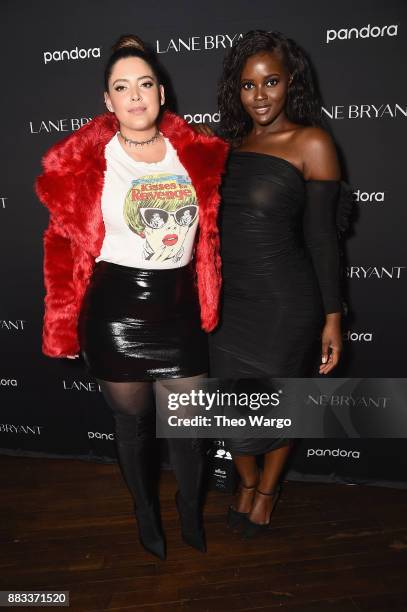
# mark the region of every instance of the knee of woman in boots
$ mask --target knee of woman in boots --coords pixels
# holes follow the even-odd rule
[[[155,439],[155,416],[153,411],[146,411],[142,414],[132,415],[123,414],[117,411],[113,413],[115,424],[116,443],[125,444],[130,444],[145,445]]]

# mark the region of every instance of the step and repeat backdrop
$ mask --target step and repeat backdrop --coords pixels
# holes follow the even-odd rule
[[[285,3],[274,0],[221,2],[212,0],[135,2],[131,0],[41,1],[1,2],[2,126],[0,180],[0,258],[1,280],[0,323],[0,453],[74,457],[103,461],[115,461],[113,423],[96,382],[89,377],[82,362],[45,358],[41,353],[41,333],[43,312],[42,237],[49,216],[34,194],[33,185],[44,152],[53,144],[103,112],[103,67],[112,44],[122,33],[136,33],[154,48],[167,72],[169,105],[189,122],[208,122],[215,130],[219,120],[215,93],[224,55],[236,39],[252,28],[279,30],[297,41],[308,53],[315,68],[323,98],[322,115],[337,144],[344,176],[354,191],[354,222],[344,246],[344,284],[347,314],[344,324],[344,357],[336,376],[383,378],[405,377],[406,331],[405,325],[407,264],[405,230],[407,221],[405,140],[407,121],[407,89],[403,62],[407,49],[407,6],[403,0],[343,0],[340,5],[320,0],[308,4],[298,0]],[[298,440],[287,478],[407,486],[407,447],[404,439],[342,439]],[[215,469],[220,489],[225,485],[232,459],[220,440],[215,445]],[[379,392],[377,397],[361,396],[332,400],[366,408],[380,404],[386,412],[386,391]]]

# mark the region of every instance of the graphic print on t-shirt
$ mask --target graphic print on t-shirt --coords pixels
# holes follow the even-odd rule
[[[186,238],[191,229],[197,222],[198,208],[195,190],[189,178],[181,175],[163,173],[151,175],[145,175],[136,180],[132,180],[132,185],[126,195],[123,212],[125,220],[129,228],[144,240],[143,259],[151,261],[169,261],[176,262],[182,257]]]

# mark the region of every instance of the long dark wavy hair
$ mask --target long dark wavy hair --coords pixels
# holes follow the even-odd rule
[[[285,110],[285,114],[290,121],[304,125],[321,125],[321,99],[310,63],[304,51],[291,39],[276,31],[270,32],[262,30],[251,30],[235,43],[224,59],[223,71],[218,88],[218,101],[221,119],[219,131],[221,136],[236,146],[250,130],[252,126],[252,120],[243,108],[240,98],[240,80],[242,71],[248,58],[258,53],[265,52],[275,52],[280,55],[289,73],[292,77],[292,81],[288,89]]]

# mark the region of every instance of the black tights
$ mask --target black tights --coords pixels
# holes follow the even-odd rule
[[[124,478],[138,508],[152,505],[157,494],[158,471],[159,467],[157,459],[157,441],[155,435],[155,398],[166,397],[165,381],[147,382],[115,382],[99,380],[103,394],[113,413],[116,433],[116,445],[120,467]],[[204,446],[202,440],[179,438],[170,438],[168,442],[171,463],[175,473],[182,498],[185,502],[193,505],[201,503],[202,483],[204,472]],[[204,378],[205,374],[189,378],[176,379],[180,387],[176,391],[187,392],[193,388],[200,379]]]

